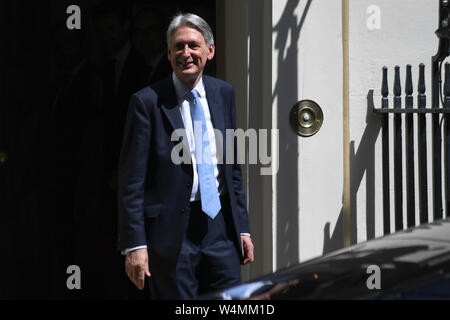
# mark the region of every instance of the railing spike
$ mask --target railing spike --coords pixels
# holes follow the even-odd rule
[[[395,96],[399,96],[401,95],[401,91],[400,74],[400,68],[399,66],[395,66],[395,70],[394,85],[394,94]]]
[[[425,81],[425,66],[422,62],[419,66],[419,75],[418,86],[418,90],[419,94],[424,94],[426,90]]]
[[[383,97],[388,97],[389,92],[388,83],[388,79],[387,75],[388,69],[385,65],[383,68],[382,86],[381,92]]]
[[[408,64],[406,68],[406,74],[405,89],[405,93],[408,95],[412,95],[413,91],[412,73],[411,69],[411,65]]]

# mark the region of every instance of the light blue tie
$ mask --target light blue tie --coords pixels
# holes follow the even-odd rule
[[[192,89],[189,95],[190,110],[193,123],[195,143],[195,155],[197,162],[197,168],[201,201],[202,209],[208,216],[214,219],[219,212],[221,207],[214,171],[214,166],[212,160],[212,156],[209,138],[207,132],[206,122],[202,106],[200,101],[198,92],[194,89]]]

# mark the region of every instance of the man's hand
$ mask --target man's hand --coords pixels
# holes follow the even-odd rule
[[[127,253],[125,261],[125,266],[126,272],[131,281],[135,284],[138,289],[143,290],[145,282],[145,276],[150,277],[151,275],[149,271],[148,259],[148,255],[147,248],[142,248]]]
[[[252,242],[251,237],[247,235],[241,235],[241,241],[244,259],[243,265],[244,263],[244,265],[250,262],[253,262],[254,260],[254,246]]]

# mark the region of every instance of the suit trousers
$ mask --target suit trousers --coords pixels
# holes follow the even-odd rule
[[[150,283],[151,295],[153,299],[164,299],[168,298],[179,299],[194,299],[205,293],[224,289],[241,283],[241,263],[238,251],[239,246],[236,242],[234,228],[232,224],[231,210],[229,198],[221,195],[221,210],[213,220],[202,211],[200,201],[193,201],[190,205],[190,210],[186,210],[188,215],[188,223],[175,271],[171,277],[164,277],[165,281],[159,281],[157,274],[153,280],[153,273]],[[176,293],[170,297],[164,297],[168,287],[173,288]],[[171,283],[167,284],[167,278]]]

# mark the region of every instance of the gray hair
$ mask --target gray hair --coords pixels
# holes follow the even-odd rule
[[[169,48],[170,46],[172,37],[174,32],[179,28],[183,26],[188,26],[196,29],[202,33],[206,43],[207,47],[210,48],[214,43],[214,38],[212,30],[206,21],[200,17],[194,14],[190,13],[186,13],[184,14],[180,13],[175,16],[170,23],[167,32],[167,44]]]

